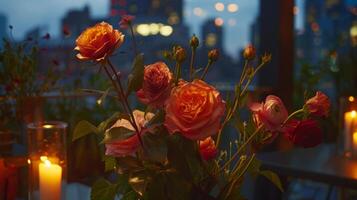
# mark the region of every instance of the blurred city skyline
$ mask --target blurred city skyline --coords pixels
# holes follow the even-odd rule
[[[237,58],[238,52],[241,48],[250,42],[250,26],[256,19],[258,8],[259,0],[224,0],[220,1],[216,0],[184,0],[184,22],[189,26],[191,34],[200,35],[201,25],[207,20],[211,18],[217,18],[222,19],[224,30],[224,48],[231,57]],[[36,0],[14,0],[10,1],[4,0],[0,0],[0,13],[5,14],[7,18],[8,24],[14,26],[13,37],[17,40],[21,40],[29,30],[39,26],[41,29],[50,33],[52,37],[59,37],[61,30],[60,21],[70,9],[82,9],[85,5],[89,5],[90,11],[92,16],[98,18],[104,17],[109,15],[110,0],[78,0],[74,1],[70,0],[50,0],[46,1]]]

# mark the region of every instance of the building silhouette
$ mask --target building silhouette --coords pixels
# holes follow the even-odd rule
[[[0,13],[0,38],[6,38],[7,36],[7,17],[4,15]],[[2,41],[0,45],[1,47],[2,45]]]

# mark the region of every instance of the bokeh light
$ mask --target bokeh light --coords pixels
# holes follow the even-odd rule
[[[224,9],[225,7],[223,3],[219,2],[218,1],[215,5],[215,9],[220,12],[224,11]]]
[[[227,10],[232,13],[235,12],[237,12],[239,8],[237,4],[233,3],[232,3],[228,5]]]

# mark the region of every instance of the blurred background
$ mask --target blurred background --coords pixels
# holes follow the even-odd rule
[[[172,49],[173,45],[179,44],[189,50],[188,41],[194,33],[200,40],[196,68],[205,67],[207,60],[207,52],[214,48],[219,49],[221,56],[206,79],[225,94],[233,90],[243,66],[242,50],[250,43],[256,47],[258,55],[268,52],[272,53],[272,62],[267,65],[253,82],[252,92],[259,100],[269,93],[279,95],[291,110],[302,104],[305,96],[311,96],[314,90],[320,90],[328,94],[335,106],[325,128],[325,142],[335,142],[337,137],[337,103],[339,97],[357,95],[357,0],[187,0],[20,0],[0,0],[0,38],[4,39],[0,44],[1,55],[0,60],[0,143],[2,157],[26,155],[26,146],[25,123],[46,119],[59,120],[69,123],[68,137],[70,142],[73,127],[78,121],[84,119],[97,124],[102,120],[110,116],[119,107],[109,98],[105,103],[98,101],[99,95],[83,92],[82,88],[94,88],[105,91],[109,83],[98,72],[95,66],[87,63],[79,62],[75,57],[74,47],[76,39],[84,29],[102,21],[110,22],[117,29],[122,15],[128,14],[136,16],[134,23],[134,31],[139,44],[139,50],[145,54],[145,63],[149,64],[159,60],[164,60],[163,51]],[[69,180],[90,184],[103,170],[99,150],[91,147],[96,146],[97,142],[95,137],[88,136],[73,143],[69,142]],[[124,77],[130,73],[133,56],[130,33],[123,29],[127,40],[112,58]],[[310,189],[316,186],[308,186],[304,193],[308,198]],[[278,144],[272,148],[286,148]]]

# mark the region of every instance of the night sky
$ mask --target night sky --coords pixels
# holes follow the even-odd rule
[[[208,18],[219,17],[224,20],[225,36],[224,40],[225,48],[232,56],[237,57],[238,49],[249,43],[249,30],[250,26],[254,21],[256,17],[258,9],[258,0],[185,0],[184,9],[184,15],[190,17],[189,21],[185,20],[190,27],[190,32],[200,35],[200,26],[203,21]],[[36,26],[41,26],[54,37],[58,36],[60,32],[59,28],[60,20],[69,9],[81,8],[87,4],[90,6],[92,16],[97,17],[106,16],[109,9],[109,0],[0,0],[0,13],[7,15],[9,24],[13,25],[14,29],[13,35],[17,39],[22,39],[26,31]],[[227,11],[227,5],[232,4],[237,4],[239,8],[237,12],[232,13]],[[222,2],[225,6],[225,10],[220,12],[215,9],[216,2]],[[194,15],[194,9],[200,8],[202,12],[201,16]]]

